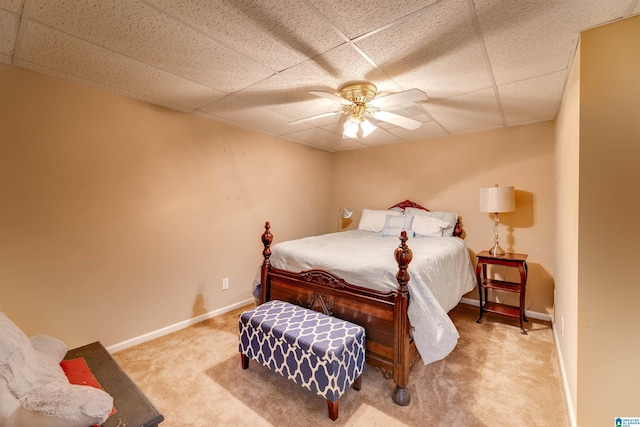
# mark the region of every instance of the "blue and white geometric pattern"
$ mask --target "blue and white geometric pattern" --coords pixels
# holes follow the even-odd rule
[[[243,354],[332,402],[336,402],[341,396],[363,372],[365,361],[365,331],[361,326],[282,301],[272,300],[241,314],[239,325],[240,338],[239,351]]]

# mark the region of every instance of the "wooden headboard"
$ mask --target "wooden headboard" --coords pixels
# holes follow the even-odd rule
[[[416,203],[409,200],[405,200],[390,207],[389,209],[395,208],[399,208],[404,209],[408,207],[420,209],[431,212],[430,210]],[[462,227],[461,222],[460,215],[458,217],[453,234],[456,237],[462,237],[464,231]]]

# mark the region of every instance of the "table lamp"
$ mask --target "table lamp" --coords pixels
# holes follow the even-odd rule
[[[498,228],[499,226],[499,213],[504,212],[511,212],[515,211],[515,194],[514,187],[500,187],[496,184],[494,187],[482,188],[480,190],[480,212],[489,212],[494,214],[494,247],[488,251],[493,255],[502,255],[506,252],[500,247],[499,242]]]

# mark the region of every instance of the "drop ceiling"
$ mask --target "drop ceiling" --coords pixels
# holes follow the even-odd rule
[[[330,151],[338,151],[555,119],[581,30],[640,14],[640,0],[262,0],[0,0],[0,62],[232,125]],[[342,139],[343,114],[292,125],[292,121],[336,110],[334,102],[307,93],[312,90],[337,93],[340,87],[355,80],[375,83],[379,96],[416,88],[426,93],[429,99],[400,107],[391,111],[423,122],[414,132],[377,121],[378,129],[366,138]]]

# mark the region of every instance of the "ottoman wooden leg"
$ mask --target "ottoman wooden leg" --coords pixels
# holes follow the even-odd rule
[[[354,389],[359,391],[361,389],[362,375],[359,375],[354,382],[352,386]]]
[[[334,401],[336,402],[331,402],[331,401],[327,399],[328,408],[329,416],[332,421],[335,421],[338,417],[338,412],[339,400]]]
[[[240,353],[241,359],[242,369],[248,369],[249,365],[249,357],[242,353]]]

